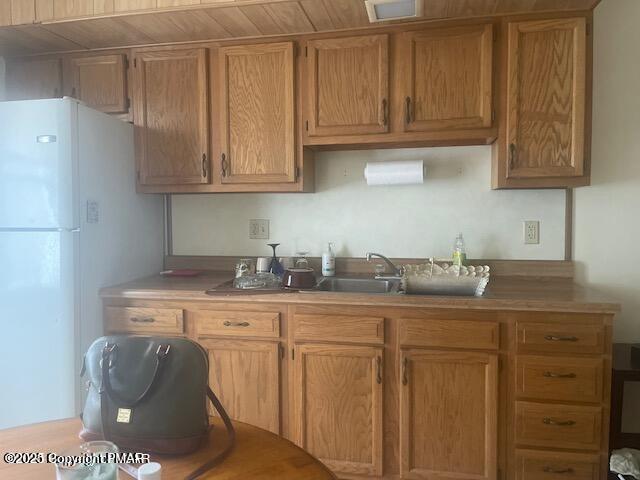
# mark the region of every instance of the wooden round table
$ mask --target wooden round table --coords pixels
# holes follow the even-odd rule
[[[289,441],[270,432],[239,422],[234,422],[237,434],[236,448],[222,463],[199,478],[222,480],[272,479],[283,480],[327,480],[336,478],[322,463]],[[83,442],[77,437],[81,427],[80,419],[65,419],[9,429],[0,430],[0,454],[3,458],[6,452],[54,452],[59,453]],[[216,417],[208,440],[199,450],[192,454],[183,456],[151,456],[152,461],[156,461],[162,464],[162,479],[167,480],[180,480],[224,448],[227,438],[223,423]],[[50,464],[7,464],[0,457],[0,478],[16,480],[43,480],[55,478],[55,467]],[[120,480],[132,478],[120,471]]]

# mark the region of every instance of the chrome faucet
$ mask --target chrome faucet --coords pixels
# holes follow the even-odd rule
[[[373,257],[378,257],[382,259],[386,263],[388,267],[390,267],[393,273],[393,277],[402,277],[403,273],[403,267],[397,267],[393,262],[383,255],[378,253],[368,252],[365,257],[369,263]],[[386,276],[380,275],[375,275],[377,279],[387,278]]]

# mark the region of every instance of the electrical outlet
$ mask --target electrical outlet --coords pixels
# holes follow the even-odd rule
[[[269,239],[269,219],[250,219],[249,222],[249,239]]]
[[[539,232],[540,226],[540,221],[524,221],[524,244],[539,244],[540,242]]]

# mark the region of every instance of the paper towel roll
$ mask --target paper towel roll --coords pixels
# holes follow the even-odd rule
[[[423,184],[425,172],[424,161],[419,161],[378,162],[366,163],[364,174],[368,185],[392,185],[415,184]]]

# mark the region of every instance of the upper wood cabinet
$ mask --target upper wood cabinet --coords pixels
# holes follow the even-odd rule
[[[237,46],[220,48],[218,61],[220,97],[220,162],[221,180],[223,184],[254,183],[284,183],[296,181],[295,101],[294,80],[294,44],[288,42]]]
[[[28,59],[13,60],[7,61],[6,72],[6,96],[7,100],[23,100],[34,99],[57,98],[62,96],[62,61],[58,58],[52,58],[40,59],[36,58]]]
[[[69,58],[65,70],[65,90],[69,95],[82,101],[91,107],[107,113],[125,113],[129,110],[127,88],[127,59],[125,54],[116,54],[114,55],[104,55],[73,57]]]
[[[200,339],[199,341],[207,350],[210,364],[209,385],[218,396],[226,411],[232,419],[251,424],[278,434],[280,433],[280,363],[279,344],[271,341],[249,340],[225,340]]]
[[[300,345],[295,348],[294,373],[294,438],[297,444],[318,458],[334,472],[375,476],[383,473],[382,421],[383,417],[382,395],[383,369],[383,347],[328,345]]]
[[[400,477],[408,479],[459,479],[495,480],[497,473],[497,429],[498,361],[497,354],[437,351],[411,349],[401,351],[400,384]]]
[[[494,187],[525,187],[574,186],[588,183],[585,158],[586,70],[587,47],[585,18],[561,19],[518,22],[508,24],[508,38],[505,122],[505,131],[494,155]]]
[[[203,184],[209,182],[209,142],[207,49],[202,48],[168,49],[134,52],[133,82],[134,86],[134,122],[136,126],[136,143],[140,185]]]
[[[384,133],[389,130],[389,73],[388,34],[341,38],[312,40],[306,43],[306,69],[308,100],[308,136]]]
[[[407,32],[401,35],[402,49],[400,81],[405,83],[402,97],[404,101],[404,127],[406,131],[423,131],[434,130],[489,127],[492,123],[492,107],[493,27],[489,24],[474,26],[435,29]]]

